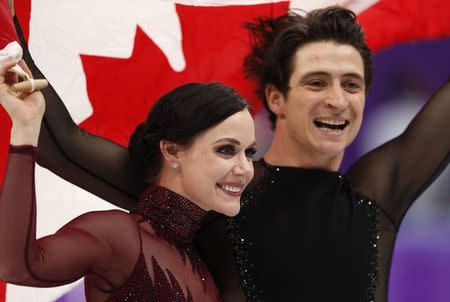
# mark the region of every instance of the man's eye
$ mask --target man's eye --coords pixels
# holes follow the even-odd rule
[[[325,87],[325,82],[317,80],[315,80],[308,82],[307,85],[314,89],[322,88]]]
[[[356,92],[360,90],[361,89],[361,85],[359,83],[353,82],[346,82],[345,84],[344,82],[344,87],[351,92]]]

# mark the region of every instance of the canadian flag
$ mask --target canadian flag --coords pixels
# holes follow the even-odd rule
[[[142,120],[155,100],[169,90],[184,83],[194,81],[220,81],[236,88],[252,105],[256,114],[261,107],[254,93],[255,85],[243,77],[242,60],[249,50],[249,37],[242,24],[262,15],[275,16],[284,13],[291,7],[306,10],[337,4],[350,8],[358,14],[358,18],[366,33],[369,46],[375,51],[403,42],[446,37],[450,35],[450,2],[446,0],[303,0],[281,1],[257,0],[83,0],[72,1],[65,0],[15,0],[15,9],[23,28],[35,61],[61,96],[75,121],[89,131],[125,145],[136,124]],[[86,211],[108,209],[111,205],[81,189],[74,187],[42,168],[37,168],[38,237],[54,232],[66,222]],[[38,289],[6,285],[0,282],[0,301],[55,301],[75,288],[79,283],[51,289]],[[0,0],[0,50],[16,38],[7,1]],[[5,112],[0,109],[0,181],[4,171],[11,124]]]

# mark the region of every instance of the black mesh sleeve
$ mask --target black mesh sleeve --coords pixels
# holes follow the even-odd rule
[[[72,183],[122,208],[130,209],[135,207],[138,194],[142,192],[146,185],[144,181],[143,172],[131,162],[127,149],[107,139],[93,135],[78,127],[71,117],[54,88],[50,85],[47,89],[43,90],[46,102],[46,110],[39,140],[39,154],[37,160],[39,164]],[[24,59],[32,72],[35,78],[45,78],[34,62],[30,54],[18,21],[15,16],[15,24],[24,52]]]
[[[448,164],[449,160],[450,140],[450,81],[446,82],[428,101],[402,134],[365,155],[351,167],[346,176],[355,188],[362,193],[375,200],[386,212],[397,227],[414,200],[420,195]]]

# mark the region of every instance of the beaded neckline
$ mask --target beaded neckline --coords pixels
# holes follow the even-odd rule
[[[132,213],[137,213],[143,216],[152,226],[157,236],[179,247],[192,244],[194,238],[197,231],[207,212],[196,205],[184,197],[162,186],[153,185],[147,188],[140,196],[137,208],[132,211]]]
[[[189,260],[193,274],[197,275],[206,295],[207,291],[207,284],[208,270],[198,255],[192,243],[197,231],[207,212],[202,209],[184,197],[162,186],[153,185],[149,187],[140,195],[137,208],[130,212],[142,215],[140,222],[147,221],[152,227],[155,235],[162,240],[170,244],[178,252],[185,266]],[[164,268],[158,263],[158,259],[154,255],[147,260],[142,250],[141,244],[141,253],[126,286],[114,293],[113,297],[117,300],[110,301],[144,301],[143,299],[155,301],[178,301],[193,302],[190,288],[186,287],[187,294],[185,298],[182,288],[183,282],[179,283],[169,267]],[[151,266],[153,270],[153,276],[150,276],[147,265],[147,261],[151,261]]]
[[[138,213],[151,225],[156,235],[175,247],[184,263],[186,264],[186,259],[189,259],[191,264],[193,273],[198,275],[203,284],[206,293],[206,286],[205,282],[208,274],[208,270],[199,257],[192,243],[199,228],[207,212],[196,205],[186,198],[162,186],[153,185],[147,188],[140,196],[138,206],[132,213]]]
[[[296,172],[299,173],[312,173],[320,175],[338,176],[342,174],[338,171],[327,170],[322,168],[313,168],[299,167],[291,166],[275,165],[268,163],[264,158],[260,158],[260,162],[264,167],[272,169],[276,169],[278,171]]]

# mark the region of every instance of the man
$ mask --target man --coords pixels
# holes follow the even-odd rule
[[[305,17],[292,15],[273,20],[262,20],[250,27],[256,40],[252,52],[246,60],[247,72],[258,80],[260,94],[274,127],[274,137],[270,149],[261,161],[255,163],[255,179],[243,198],[243,206],[239,215],[228,223],[237,266],[241,277],[241,285],[249,301],[386,301],[389,273],[393,249],[401,220],[412,203],[448,163],[450,146],[449,140],[442,142],[443,129],[448,129],[450,87],[448,83],[429,101],[403,134],[369,153],[354,164],[346,175],[339,175],[339,170],[346,147],[353,141],[361,126],[365,97],[371,81],[371,59],[362,30],[355,22],[355,16],[349,10],[333,7],[311,12]]]
[[[304,17],[294,15],[263,21],[251,27],[256,41],[253,52],[247,59],[246,66],[249,73],[255,76],[260,84],[260,93],[274,126],[274,141],[264,159],[255,163],[255,179],[244,194],[242,212],[226,226],[223,217],[215,218],[206,226],[198,244],[222,288],[223,300],[274,301],[386,301],[389,272],[393,248],[400,223],[410,205],[448,163],[450,144],[449,137],[450,87],[449,82],[432,97],[403,134],[369,153],[355,163],[345,175],[338,173],[346,147],[353,141],[361,125],[365,96],[371,80],[370,52],[364,42],[364,36],[352,12],[341,8],[333,7],[310,12]],[[145,185],[141,173],[129,160],[126,149],[82,131],[73,123],[55,92],[51,89],[46,92],[47,111],[40,141],[40,163],[70,181],[114,203],[130,208]],[[34,75],[40,74],[28,56]]]

